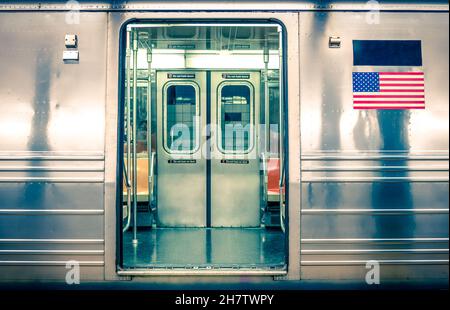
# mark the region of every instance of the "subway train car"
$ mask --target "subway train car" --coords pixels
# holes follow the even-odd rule
[[[369,271],[382,281],[417,282],[424,285],[449,279],[449,6],[447,1],[231,1],[135,1],[1,1],[0,9],[0,282],[31,281],[66,281],[68,270],[77,265],[81,282],[120,281],[157,283],[222,282],[280,283],[308,280],[366,282]]]

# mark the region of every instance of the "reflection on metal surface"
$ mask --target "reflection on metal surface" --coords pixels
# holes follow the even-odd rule
[[[317,250],[313,250],[307,249],[309,250],[302,250],[300,254],[307,255],[322,255],[345,254],[375,254],[394,253],[415,254],[420,253],[431,254],[429,253],[445,254],[449,254],[449,249],[339,249]]]
[[[14,255],[19,254],[24,255],[22,254],[29,255],[100,255],[104,254],[104,250],[0,250],[0,255],[3,254],[7,254]]]
[[[302,182],[318,183],[316,182],[325,182],[329,183],[334,182],[347,182],[362,183],[367,182],[371,183],[378,182],[376,183],[399,182],[448,182],[450,178],[446,177],[358,177],[317,177],[315,178],[302,178]]]
[[[392,264],[393,265],[431,265],[440,264],[445,265],[449,263],[449,259],[434,260],[430,259],[420,260],[412,260],[400,259],[398,260],[377,260],[378,263],[382,265]],[[307,260],[301,262],[301,265],[308,266],[350,266],[361,265],[365,266],[368,260],[341,260],[337,261],[329,260],[318,261],[320,260],[310,261],[305,261]]]
[[[401,13],[381,14],[382,26],[376,29],[359,18],[357,13],[306,13],[300,13],[301,45],[300,56],[301,66],[301,153],[302,206],[301,215],[301,269],[303,278],[333,278],[338,279],[359,277],[367,260],[376,260],[385,266],[395,264],[396,269],[385,269],[385,277],[399,278],[436,276],[449,277],[444,269],[448,263],[448,183],[449,179],[448,126],[448,69],[448,31],[439,31],[430,37],[430,29],[447,29],[448,16],[429,14]],[[421,40],[423,45],[422,54],[426,79],[426,107],[424,111],[402,110],[382,111],[352,110],[352,72],[368,71],[366,67],[353,66],[352,40],[396,40],[400,39]],[[329,38],[329,33],[346,35],[340,49],[329,49],[325,43]],[[375,71],[396,71],[398,67],[374,67]],[[415,69],[402,66],[402,71]]]
[[[32,161],[39,160],[45,161],[49,160],[60,161],[58,160],[65,161],[104,161],[104,155],[98,154],[89,154],[83,155],[79,154],[68,154],[64,155],[60,153],[56,153],[55,155],[52,155],[52,152],[18,152],[14,153],[8,152],[0,152],[0,160],[9,160],[13,161],[24,160],[28,160]]]
[[[0,260],[0,266],[66,266],[67,262],[66,260],[60,261],[47,261],[41,260],[37,261],[33,260],[27,261],[17,261],[13,260],[3,261]],[[82,266],[103,266],[105,262],[101,261],[78,261],[79,265]]]
[[[11,182],[14,183],[40,182],[63,183],[102,183],[104,179],[102,178],[76,178],[70,177],[72,178],[56,177],[3,177],[5,178],[0,178],[0,183],[4,182],[9,183]]]
[[[357,152],[322,152],[308,153],[302,154],[301,160],[445,160],[449,160],[448,152],[436,151],[429,150],[428,153],[421,154],[417,154],[406,152],[392,152],[382,153],[378,151],[367,152],[363,151]]]
[[[50,151],[51,149],[48,144],[47,131],[50,114],[50,91],[52,75],[52,53],[46,53],[43,51],[39,51],[36,56],[36,59],[34,96],[32,106],[34,112],[32,117],[30,133],[28,144],[28,149],[31,151]]]
[[[80,209],[76,210],[58,209],[60,210],[42,209],[38,210],[26,209],[0,209],[0,215],[9,215],[13,214],[22,215],[58,215],[62,214],[71,215],[71,214],[78,215],[87,215],[94,214],[101,215],[105,212],[102,210],[86,210]]]
[[[0,172],[5,171],[13,171],[17,172],[21,171],[28,172],[35,171],[56,172],[101,172],[105,170],[103,168],[93,167],[79,167],[75,166],[63,167],[53,167],[31,166],[13,166],[11,167],[0,167]]]
[[[381,215],[404,214],[412,214],[416,213],[427,214],[448,214],[450,209],[433,209],[428,209],[321,209],[305,210],[301,210],[302,214],[323,214],[327,213],[356,214],[377,214]]]
[[[0,19],[0,42],[1,73],[0,80],[0,104],[2,112],[0,116],[0,233],[0,278],[5,279],[42,277],[63,279],[61,266],[71,259],[77,259],[86,269],[87,278],[103,277],[104,245],[104,138],[106,78],[106,53],[106,15],[91,13],[83,14],[83,23],[76,25],[66,25],[64,13],[38,14],[24,12],[19,16],[2,12]],[[83,56],[77,64],[64,63],[61,59],[61,38],[75,30],[80,37],[79,51]]]
[[[419,166],[415,167],[411,166],[344,166],[340,167],[330,166],[318,166],[314,167],[307,167],[302,170],[306,172],[309,171],[342,171],[340,172],[347,171],[377,171],[381,172],[386,171],[424,171],[428,172],[437,171],[448,171],[450,167],[446,166]]]
[[[55,243],[70,244],[74,243],[79,244],[103,244],[105,240],[101,239],[0,239],[0,243]]]
[[[317,238],[319,239],[313,238],[315,239],[301,239],[302,244],[313,243],[407,243],[428,242],[448,242],[450,238],[335,238],[329,239]]]

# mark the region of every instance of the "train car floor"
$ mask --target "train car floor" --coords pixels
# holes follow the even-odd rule
[[[124,269],[133,268],[255,268],[285,269],[285,237],[281,230],[260,228],[153,228],[138,230],[138,245],[133,245],[132,240],[133,236],[132,229],[124,233],[123,240],[123,265]]]

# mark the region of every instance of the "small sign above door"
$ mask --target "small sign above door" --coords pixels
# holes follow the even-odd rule
[[[250,74],[248,73],[224,73],[223,75],[222,73],[222,78],[227,79],[250,79]]]
[[[168,163],[173,164],[194,164],[198,162],[194,159],[180,159],[176,160],[174,159],[170,159],[169,158]]]
[[[169,44],[168,47],[170,49],[177,49],[192,50],[196,48],[196,46],[192,44]]]
[[[249,160],[237,159],[222,159],[220,162],[223,164],[249,164]]]
[[[184,73],[178,74],[168,73],[167,76],[167,78],[172,79],[195,79],[196,75],[192,73]]]

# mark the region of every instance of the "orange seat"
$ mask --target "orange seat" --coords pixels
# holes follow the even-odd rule
[[[137,195],[148,195],[148,159],[147,157],[137,158]],[[126,189],[125,180],[123,186],[124,190],[123,191],[124,195],[126,195]],[[128,176],[131,178],[131,175]],[[126,165],[126,161],[125,159],[125,163]]]
[[[279,195],[280,193],[279,185],[280,171],[280,162],[279,158],[269,158],[268,161],[267,165],[268,173],[268,195]]]

